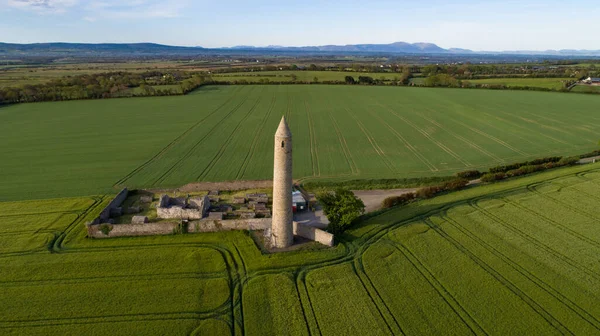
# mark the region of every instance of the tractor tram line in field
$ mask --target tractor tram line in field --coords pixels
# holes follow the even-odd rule
[[[357,167],[354,159],[350,150],[347,142],[340,128],[338,123],[333,115],[329,111],[329,116],[336,134],[345,157],[347,163],[351,171],[351,175],[356,175],[360,174],[360,170]]]
[[[436,292],[445,303],[462,321],[474,335],[486,335],[488,334],[460,303],[436,277],[407,247],[400,243],[396,242],[392,243],[386,243],[400,253],[418,272],[421,276]]]
[[[379,116],[377,114],[373,114],[374,117],[401,141],[408,150],[415,156],[428,168],[430,172],[437,172],[441,170],[430,162],[426,157],[421,154],[419,150],[412,145],[409,141]]]
[[[273,95],[271,102],[267,110],[267,112],[261,120],[258,128],[255,134],[249,149],[236,175],[236,180],[240,180],[244,175],[248,166],[252,159],[256,151],[259,140],[263,132],[262,132],[264,128],[267,121],[271,115],[275,105],[276,101],[276,97],[277,96]]]
[[[570,144],[562,140],[556,138],[543,132],[537,130],[533,130],[521,125],[521,124],[510,121],[489,113],[483,112],[485,114],[491,117],[495,118],[504,122],[510,124],[511,127],[515,127],[523,130],[527,133],[535,132],[534,133],[564,145],[570,145]],[[506,116],[514,118],[517,117],[523,121],[537,126],[557,132],[566,134],[572,136],[573,134],[565,130],[560,129],[555,127],[543,124],[537,121],[525,118],[521,116],[516,116],[507,112],[504,112],[499,105],[493,105],[499,107],[494,112],[502,113]],[[488,110],[492,109],[488,106],[481,107]],[[527,110],[521,110],[522,113],[527,113]]]
[[[309,103],[304,98],[303,103],[307,118],[309,133],[310,144],[311,160],[313,172],[313,177],[317,177],[321,176],[321,174],[317,150],[317,143],[314,124],[313,120],[311,116],[311,108]]]
[[[194,145],[189,148],[183,155],[160,176],[152,183],[152,186],[159,184],[165,179],[183,162],[189,158],[197,147],[201,145],[203,141],[215,132],[220,125],[220,121],[221,122],[239,110],[242,105],[246,102],[252,90],[242,99],[234,107],[221,117],[217,123],[209,129],[207,133],[202,136],[198,141],[195,141]]]
[[[421,134],[432,143],[453,157],[462,164],[466,167],[472,167],[473,165],[465,160],[460,156],[441,142],[437,140],[427,132],[416,125],[406,118],[402,117],[391,108],[378,102],[377,105],[381,106],[415,130]]]
[[[550,313],[512,282],[488,264],[478,256],[466,248],[466,247],[450,236],[444,231],[427,219],[425,223],[447,241],[463,254],[465,255],[501,284],[522,300],[532,309],[551,325],[561,332],[561,334],[567,334],[574,335],[574,333],[567,328],[560,322],[553,317]]]
[[[522,230],[517,228],[513,225],[509,224],[506,220],[503,220],[477,204],[478,200],[471,200],[470,205],[491,220],[505,228],[523,239],[528,241],[539,249],[548,253],[561,260],[571,267],[579,270],[600,281],[600,275],[584,266],[579,264],[578,262],[568,257],[561,253]]]
[[[452,131],[446,127],[432,119],[427,117],[422,113],[416,114],[433,125],[446,132],[456,139],[461,141],[470,147],[479,152],[492,159],[498,163],[504,163],[505,161],[492,153],[486,150],[474,142],[467,139],[463,137],[457,133]]]
[[[220,160],[225,152],[225,150],[229,145],[234,137],[238,136],[237,132],[243,124],[254,111],[261,101],[263,97],[259,97],[250,108],[233,128],[227,137],[222,143],[217,152],[209,162],[208,164],[201,172],[196,178],[196,181],[199,181],[206,177],[206,176],[214,167]]]
[[[594,246],[600,249],[600,242],[595,241],[576,231],[571,229],[567,226],[563,225],[547,216],[537,211],[531,209],[518,203],[519,202],[512,201],[507,198],[501,198],[501,200],[517,208],[534,216],[539,217],[552,224],[553,226],[558,228],[562,231],[571,236],[581,241]]]
[[[27,287],[50,286],[54,284],[71,285],[82,283],[128,282],[136,280],[143,281],[165,281],[177,279],[228,279],[229,294],[227,299],[206,310],[193,311],[117,314],[83,315],[72,317],[25,319],[15,319],[0,321],[0,328],[25,330],[29,328],[57,325],[69,326],[90,325],[113,322],[136,323],[147,321],[200,321],[217,320],[227,325],[232,335],[243,335],[248,333],[246,327],[249,320],[245,313],[244,294],[250,280],[268,274],[290,274],[294,284],[294,294],[300,302],[301,318],[309,335],[321,335],[332,326],[323,329],[322,325],[330,323],[317,311],[322,303],[315,306],[314,300],[319,293],[312,288],[314,279],[306,277],[316,271],[323,272],[346,264],[356,284],[360,284],[362,293],[371,303],[386,329],[385,333],[406,334],[408,330],[396,314],[409,313],[396,311],[383,296],[363,263],[364,254],[369,247],[381,244],[391,247],[403,256],[438,295],[441,303],[451,309],[462,322],[473,334],[484,335],[492,333],[461,300],[429,264],[432,260],[418,256],[424,251],[416,251],[397,238],[390,239],[390,234],[414,224],[416,219],[434,231],[438,238],[446,241],[462,255],[512,293],[557,331],[564,334],[576,334],[584,330],[600,330],[600,320],[571,298],[563,294],[552,285],[544,281],[490,241],[486,241],[465,224],[454,218],[456,214],[448,215],[448,209],[469,204],[486,217],[493,216],[477,205],[478,200],[499,198],[514,203],[505,197],[514,191],[528,189],[529,185],[505,190],[501,193],[472,198],[446,206],[442,204],[427,212],[401,221],[374,227],[364,232],[356,242],[342,242],[346,252],[333,259],[313,262],[303,266],[284,266],[250,272],[244,251],[240,250],[235,242],[222,244],[183,242],[146,243],[129,245],[118,244],[107,246],[72,246],[69,240],[66,247],[61,244],[55,244],[57,254],[72,255],[94,253],[101,251],[109,252],[154,250],[159,251],[165,248],[178,249],[185,247],[213,249],[219,253],[225,265],[225,270],[214,273],[183,272],[145,273],[133,275],[110,275],[99,277],[78,277],[28,282]],[[539,292],[544,293],[586,324],[568,325],[543,306]],[[76,223],[81,224],[87,213],[98,206],[99,198],[82,212]],[[19,286],[19,281],[0,281],[9,286]],[[527,240],[527,233],[508,230]],[[527,289],[527,282],[541,291]],[[556,181],[572,176],[579,177],[579,175],[563,175]],[[522,276],[528,282],[516,281],[518,276]],[[478,249],[486,250],[486,254],[477,254]],[[504,272],[508,268],[514,271],[514,275]],[[494,223],[504,226],[503,222],[494,219]],[[569,258],[557,258],[565,263]],[[66,236],[74,234],[70,229]],[[573,264],[568,264],[585,272]],[[545,267],[542,263],[536,267]],[[567,319],[573,324],[575,320]]]
[[[512,269],[526,278],[549,295],[563,304],[589,324],[600,331],[600,321],[590,314],[583,308],[561,293],[549,284],[525,268],[505,254],[500,251],[491,244],[480,238],[466,227],[455,220],[445,211],[439,217],[446,223],[447,223],[490,253],[501,260],[512,268]],[[446,236],[456,244],[462,245],[466,252],[470,250],[463,244],[459,243],[458,238],[453,238],[440,226],[436,226],[436,231]],[[489,263],[485,263],[490,267]]]
[[[600,310],[596,307],[600,270],[595,263],[600,246],[595,224],[600,218],[594,211],[600,197],[593,193],[600,182],[599,168],[581,166],[564,168],[436,196],[374,215],[339,236],[337,247],[263,255],[247,233],[223,233],[87,240],[83,227],[108,201],[108,195],[78,198],[77,208],[68,201],[39,200],[40,204],[5,205],[8,214],[0,214],[0,236],[8,242],[0,245],[2,297],[7,314],[0,318],[0,330],[9,333],[83,333],[100,328],[143,333],[199,333],[246,335],[273,333],[320,335],[339,334],[431,334],[453,331],[478,335],[505,334],[596,334],[600,332]],[[534,155],[524,152],[537,137],[544,142],[530,149],[553,148],[543,154],[571,152],[574,148],[590,149],[556,133],[553,127],[526,120],[530,125],[515,124],[517,116],[504,111],[497,112],[493,103],[477,115],[448,108],[441,112],[426,106],[420,111],[409,104],[389,105],[380,101],[397,91],[373,90],[372,105],[356,105],[360,99],[352,99],[353,87],[322,88],[338,92],[339,104],[321,92],[313,98],[299,86],[282,86],[285,90],[285,116],[302,121],[305,159],[307,176],[298,179],[361,178],[407,173],[430,174],[455,173],[458,168],[441,169],[426,158],[444,157],[471,169],[492,165],[477,165],[485,159],[500,163]],[[278,108],[277,87],[264,85],[227,91],[205,116],[184,131],[159,152],[115,183],[121,185],[149,172],[153,187],[172,182],[189,166],[199,170],[195,180],[208,180],[229,174],[237,179],[254,178],[253,161],[263,161],[261,133]],[[202,157],[202,169],[187,162],[195,153]],[[358,142],[365,158],[353,156],[351,147]],[[9,220],[23,216],[22,227],[10,226]],[[236,161],[225,160],[229,152],[240,152]],[[241,132],[246,124],[256,125],[256,132]],[[403,171],[401,152],[412,165]],[[503,156],[487,148],[507,148]],[[435,94],[452,96],[452,90],[440,90]],[[258,171],[272,164],[259,162]],[[550,210],[564,211],[554,218]],[[474,152],[460,152],[461,145]],[[414,95],[431,93],[425,88]],[[207,119],[212,122],[199,132]],[[18,302],[31,302],[29,308]]]
[[[236,88],[229,98],[228,98],[214,110],[184,131],[184,132],[177,137],[166,146],[148,160],[126,175],[114,184],[114,186],[118,186],[123,184],[133,177],[135,175],[146,168],[149,165],[158,159],[159,159],[167,152],[176,145],[189,134],[201,125],[205,121],[211,117],[229,103],[235,98],[235,94],[241,90]]]

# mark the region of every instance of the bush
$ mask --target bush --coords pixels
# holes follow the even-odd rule
[[[559,166],[574,165],[578,163],[579,159],[579,157],[567,157],[563,158],[557,163]]]
[[[519,169],[524,166],[534,166],[541,165],[545,163],[555,163],[560,161],[563,157],[545,157],[547,158],[536,159],[531,161],[527,161],[518,163],[514,163],[509,165],[492,167],[489,170],[490,173],[497,173],[501,172],[505,173],[511,170]]]
[[[424,187],[417,190],[416,195],[418,198],[422,198],[425,199],[430,198],[434,196],[440,192],[444,190],[443,187],[439,186],[430,186],[428,187]]]
[[[469,183],[468,179],[461,178],[446,183],[442,185],[442,189],[445,191],[453,191],[458,190],[463,188]]]
[[[100,225],[99,229],[104,235],[108,236],[110,232],[111,232],[113,228],[112,225],[108,224],[104,224]]]
[[[386,209],[389,208],[400,205],[406,204],[415,199],[416,195],[413,193],[407,193],[399,196],[395,196],[387,197],[382,203],[382,208]]]
[[[464,179],[475,179],[479,178],[482,174],[480,171],[476,170],[469,170],[465,171],[459,172],[455,175],[459,178]]]
[[[494,173],[490,172],[485,174],[481,177],[481,181],[484,182],[492,182],[504,179],[506,178],[506,174],[503,172]]]

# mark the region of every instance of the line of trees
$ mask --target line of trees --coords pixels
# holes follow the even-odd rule
[[[141,73],[115,72],[107,73],[69,76],[53,80],[43,84],[27,85],[19,87],[9,87],[0,89],[0,103],[11,103],[92,99],[96,99],[120,97],[174,95],[188,93],[211,79],[201,74],[193,74],[186,72],[171,72],[167,73],[155,71]],[[179,84],[180,90],[171,86]],[[132,90],[137,87],[140,90]]]

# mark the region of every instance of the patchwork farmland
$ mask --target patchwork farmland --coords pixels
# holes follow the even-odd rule
[[[600,333],[600,269],[597,257],[600,252],[599,216],[597,211],[600,171],[594,164],[550,171],[519,179],[464,190],[404,206],[365,221],[340,237],[340,243],[333,249],[262,255],[245,232],[91,240],[86,238],[83,223],[93,217],[110,199],[104,196],[0,203],[0,299],[2,306],[0,329],[3,335],[65,334],[158,335],[170,334],[251,335],[278,334],[304,335],[391,334],[443,334],[450,330],[455,334],[536,335],[563,334],[592,335]]]
[[[410,88],[303,85],[257,86],[207,86],[186,96],[22,104],[0,107],[0,201],[93,195],[111,193],[119,186],[151,188],[174,187],[197,181],[260,180],[272,178],[272,133],[283,113],[288,118],[294,137],[294,178],[302,180],[330,180],[446,176],[462,170],[473,169],[553,155],[574,155],[596,149],[600,130],[599,97],[593,96],[535,92]]]

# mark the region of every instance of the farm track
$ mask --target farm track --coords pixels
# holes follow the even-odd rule
[[[133,176],[141,171],[153,162],[160,158],[168,151],[173,147],[179,143],[185,136],[189,134],[206,120],[212,116],[234,99],[235,95],[231,95],[231,97],[229,98],[209,114],[191,126],[190,127],[152,157],[151,158],[116,182],[115,182],[114,186],[122,185]],[[238,88],[234,93],[240,90]]]
[[[155,186],[163,181],[183,162],[188,159],[198,146],[209,136],[219,128],[221,122],[230,116],[238,110],[247,100],[250,94],[249,92],[240,103],[233,108],[221,118],[219,120],[202,138],[195,142],[193,146],[187,150],[185,154],[179,157],[179,159],[150,185]]]
[[[236,180],[241,179],[244,175],[248,166],[252,159],[256,150],[257,144],[263,131],[266,122],[270,116],[275,105],[276,99],[275,95],[273,95],[270,105],[266,114],[262,119],[260,123],[259,129],[255,133],[255,135],[251,144],[250,149],[246,155],[242,164],[236,175]]]
[[[590,314],[584,309],[554,288],[546,282],[529,271],[518,263],[514,261],[508,256],[497,249],[492,245],[480,238],[466,227],[453,219],[444,211],[440,216],[444,221],[448,223],[482,247],[490,253],[504,262],[517,272],[543,290],[549,295],[566,306],[572,311],[581,317],[585,321],[593,326],[600,331],[600,321]],[[450,237],[440,226],[436,226],[436,230]],[[457,240],[452,238],[455,243],[461,245],[467,250],[469,249],[460,244]]]

